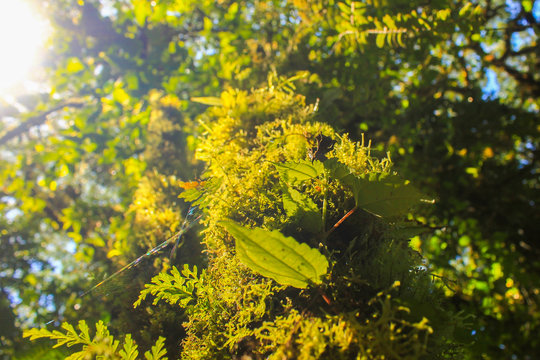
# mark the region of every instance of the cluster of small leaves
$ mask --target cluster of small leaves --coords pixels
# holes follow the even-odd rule
[[[96,335],[90,336],[90,330],[85,321],[81,320],[78,324],[79,333],[72,325],[65,323],[61,324],[66,333],[56,330],[50,331],[46,329],[31,329],[24,332],[24,337],[28,337],[32,340],[43,338],[54,340],[57,342],[54,347],[65,346],[69,347],[82,345],[82,350],[73,353],[65,359],[72,360],[80,360],[92,358],[100,358],[124,360],[134,360],[139,359],[139,353],[137,344],[133,341],[130,334],[126,335],[122,345],[119,340],[115,340],[101,320],[96,325]],[[164,338],[159,338],[151,349],[143,354],[146,360],[167,360],[166,353],[164,346]]]
[[[466,2],[453,12],[449,7],[438,4],[434,5],[430,4],[411,8],[402,4],[372,2],[368,1],[365,2],[346,0],[336,2],[335,8],[325,8],[326,12],[333,15],[324,17],[316,13],[318,7],[323,7],[323,2],[317,2],[305,8],[307,13],[303,13],[303,17],[312,21],[326,22],[336,30],[337,34],[331,38],[333,43],[332,48],[339,52],[349,52],[355,49],[364,50],[369,41],[369,36],[376,36],[375,43],[378,48],[382,48],[386,45],[404,47],[406,38],[417,38],[421,32],[427,32],[437,34],[444,31],[447,27],[447,20],[468,17],[467,21],[471,21],[471,18],[482,16],[483,10],[480,5],[474,5],[470,2]]]
[[[148,295],[154,296],[153,305],[156,305],[161,299],[172,305],[177,304],[183,308],[187,307],[189,303],[193,301],[196,294],[196,289],[204,284],[204,270],[198,277],[196,265],[191,271],[188,265],[184,265],[183,271],[179,272],[177,268],[173,266],[169,273],[163,272],[152,278],[151,283],[145,285],[145,289],[142,290],[137,300],[134,304],[134,307],[141,305]]]
[[[254,337],[257,324],[264,320],[273,310],[275,301],[274,296],[283,288],[276,285],[273,281],[255,276],[234,256],[224,254],[213,260],[206,272],[205,283],[198,287],[196,303],[186,309],[189,316],[188,320],[185,324],[187,334],[182,343],[182,359],[206,359],[231,358],[232,354],[242,354],[238,346],[248,339]]]
[[[309,321],[305,320],[306,314],[299,313],[296,309],[289,309],[288,315],[280,316],[273,322],[266,322],[257,330],[257,334],[266,348],[270,349],[274,347],[273,352],[269,359],[294,358],[303,360],[325,358],[348,359],[417,359],[425,353],[429,335],[433,333],[433,329],[429,326],[426,317],[417,322],[404,321],[402,314],[408,314],[411,309],[393,304],[390,295],[380,293],[369,302],[370,306],[375,306],[379,310],[372,318],[368,318],[363,324],[358,322],[353,314],[327,315],[321,318],[311,317]],[[276,351],[275,344],[281,344]]]

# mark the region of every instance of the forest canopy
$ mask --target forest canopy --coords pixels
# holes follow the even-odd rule
[[[398,0],[267,0],[153,0],[27,0],[30,7],[48,21],[51,31],[36,84],[22,92],[0,93],[0,355],[6,358],[64,358],[74,353],[89,357],[175,359],[267,358],[332,359],[535,359],[540,353],[540,265],[539,157],[540,127],[539,1],[500,0],[411,2]],[[56,342],[74,346],[51,348]]]

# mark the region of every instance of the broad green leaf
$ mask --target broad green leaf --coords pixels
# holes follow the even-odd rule
[[[195,102],[207,105],[214,106],[222,106],[222,103],[221,98],[215,97],[192,97],[190,100],[193,102]]]
[[[428,229],[423,226],[415,225],[403,223],[389,229],[389,233],[394,237],[410,239],[427,231]]]
[[[323,163],[325,168],[329,171],[329,176],[333,179],[340,180],[345,177],[351,173],[349,168],[344,164],[340,162],[335,158],[332,158],[327,160]]]
[[[299,182],[314,178],[324,173],[324,167],[320,161],[316,160],[312,163],[305,160],[297,162],[289,162],[282,164],[275,163],[275,165],[281,176],[285,181],[297,181]]]
[[[232,221],[224,221],[220,222],[235,239],[237,254],[241,261],[252,270],[262,275],[273,279],[280,284],[301,288],[306,288],[310,283],[317,284],[321,283],[321,277],[327,273],[328,261],[317,249],[310,248],[307,244],[301,244],[291,237],[286,237],[278,231],[269,231],[259,228],[248,229]]]
[[[383,217],[388,217],[404,215],[411,206],[418,204],[421,199],[421,194],[412,186],[397,176],[393,175],[385,176],[380,174],[376,174],[369,179],[361,178],[355,176],[351,174],[343,179],[343,183],[351,187],[355,198],[356,206],[375,215]]]
[[[318,233],[322,231],[323,227],[322,218],[319,209],[313,200],[296,190],[288,187],[284,187],[283,192],[283,205],[288,217],[293,219],[304,229],[314,233]]]

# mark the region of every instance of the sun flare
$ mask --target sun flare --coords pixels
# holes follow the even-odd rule
[[[8,93],[14,88],[30,78],[35,67],[40,61],[40,52],[44,49],[48,33],[48,27],[46,21],[38,16],[38,15],[26,1],[18,0],[0,0],[0,95]]]

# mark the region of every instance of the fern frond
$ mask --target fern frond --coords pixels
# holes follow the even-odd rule
[[[137,349],[137,346],[131,337],[131,334],[127,334],[125,338],[125,342],[122,350],[119,351],[120,356],[125,360],[136,360],[139,353]]]
[[[197,268],[195,265],[191,271],[186,264],[181,272],[174,266],[169,273],[160,273],[152,279],[150,284],[146,284],[144,289],[140,292],[139,297],[133,305],[136,309],[148,295],[154,296],[153,305],[156,305],[160,300],[164,300],[172,305],[178,304],[182,307],[186,307],[194,298],[194,293],[198,285],[202,280],[204,276],[204,272],[202,272],[199,279],[197,272]]]
[[[166,351],[164,348],[164,344],[165,338],[161,337],[160,336],[153,347],[152,345],[151,351],[149,351],[145,352],[145,358],[148,360],[168,360],[168,358],[164,356],[166,355]]]
[[[65,330],[65,334],[58,330],[51,331],[44,329],[31,329],[24,332],[22,337],[28,337],[32,340],[42,338],[46,338],[57,341],[54,348],[64,345],[68,347],[76,345],[82,345],[82,350],[76,352],[67,357],[66,360],[80,360],[92,358],[96,358],[128,360],[136,360],[139,353],[137,349],[138,347],[132,339],[130,333],[126,335],[122,349],[118,351],[120,341],[115,339],[110,333],[106,325],[100,320],[96,325],[96,334],[92,337],[90,334],[89,328],[85,321],[81,320],[78,324],[78,332],[70,323],[63,323],[61,327]],[[166,351],[163,347],[164,343],[164,338],[159,338],[151,350],[145,353],[145,358],[149,360],[167,360],[166,356]]]

